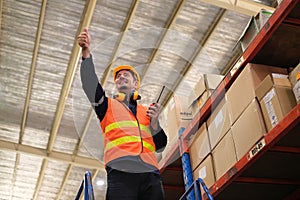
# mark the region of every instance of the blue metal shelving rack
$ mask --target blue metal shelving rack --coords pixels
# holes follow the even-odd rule
[[[183,139],[182,135],[184,131],[184,128],[180,128],[178,133],[179,135],[179,146],[181,158],[182,160],[183,174],[186,192],[181,196],[180,200],[202,200],[201,189],[200,191],[200,187],[201,185],[208,199],[209,200],[213,200],[213,198],[203,180],[200,178],[194,181],[193,179],[192,170],[189,153],[188,150],[188,146],[187,141]]]
[[[189,187],[193,185],[193,180],[192,169],[188,150],[187,146],[186,141],[182,139],[182,133],[184,132],[184,128],[180,128],[178,132],[179,136],[179,146],[181,158],[182,159],[183,175],[185,185],[185,189],[186,191],[190,188],[191,188],[189,194],[186,195],[186,198],[190,200],[194,200],[195,198],[195,194],[193,188],[191,187]]]

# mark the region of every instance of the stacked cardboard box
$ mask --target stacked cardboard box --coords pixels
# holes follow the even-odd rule
[[[213,163],[214,163],[215,173],[216,179],[218,179],[228,171],[237,161],[237,159],[235,147],[232,132],[230,128],[228,131],[222,139],[216,146],[212,151]]]
[[[296,105],[296,102],[293,94],[292,87],[287,75],[283,74],[272,74],[267,76],[257,88],[256,90],[256,94],[261,106],[267,129],[269,131],[281,121],[286,114]]]
[[[212,156],[210,153],[200,164],[193,172],[193,176],[194,180],[195,180],[199,178],[203,179],[203,180],[208,188],[212,186],[214,184],[216,180],[215,176],[213,163]],[[204,193],[204,192],[201,186],[200,188],[202,196]]]
[[[208,132],[210,144],[212,149],[217,145],[217,144],[224,136],[227,133],[231,126],[230,121],[228,108],[227,103],[225,98],[223,98],[218,105],[212,105],[212,112],[210,116],[207,121]]]
[[[194,115],[197,114],[206,101],[211,95],[211,94],[217,87],[223,79],[224,77],[223,75],[209,74],[204,74],[199,80],[196,84],[193,89],[190,93],[188,100],[188,103],[191,108],[192,112]]]
[[[192,170],[195,170],[197,167],[204,159],[210,152],[211,148],[210,147],[208,136],[206,123],[204,123],[190,139],[189,142],[189,146],[190,158]]]
[[[236,154],[238,160],[248,152],[252,146],[261,139],[266,132],[265,125],[263,119],[262,113],[258,102],[256,98],[256,89],[259,85],[269,74],[276,73],[287,74],[287,70],[283,68],[276,67],[249,63],[243,70],[226,93],[227,105],[229,112],[229,116],[231,124],[231,128],[235,146]]]
[[[253,64],[249,63],[243,70],[226,93],[225,95],[227,102],[227,108],[228,106],[230,120],[232,125],[238,118],[250,103],[256,96],[255,91],[256,87],[261,83],[268,74],[275,73],[287,74],[287,70],[283,68],[274,67],[265,65]]]
[[[209,178],[209,180],[214,180],[218,179],[232,167],[240,159],[267,133],[263,116],[259,103],[256,97],[256,89],[270,74],[275,73],[287,74],[287,69],[270,66],[254,64],[248,64],[241,73],[217,105],[212,105],[212,112],[210,116],[204,124],[192,138],[189,147],[193,173],[195,178],[200,177],[199,174],[204,174],[205,170],[214,169],[212,174]],[[210,145],[210,151],[208,151],[208,145]],[[207,125],[207,131],[205,128]]]
[[[248,153],[251,154],[251,150],[272,127],[272,123],[268,119],[270,115],[270,110],[265,103],[265,100],[272,90],[274,94],[270,100],[273,106],[278,122],[296,105],[295,100],[292,94],[291,84],[287,77],[288,74],[287,69],[276,67],[249,63],[243,70],[233,83],[224,96],[216,105],[211,105],[212,109],[211,114],[207,120],[191,137],[189,143],[189,150],[192,169],[194,179],[202,178],[208,187],[212,186],[216,180],[223,176],[227,171],[233,167],[235,163]],[[211,90],[207,86],[207,77],[197,83],[192,95],[187,99],[186,98],[174,99],[175,102],[184,101],[189,102],[183,106],[174,113],[169,110],[167,115],[168,125],[172,125],[176,124],[176,136],[179,127],[188,125],[198,110],[189,106],[191,102],[196,103],[205,91]],[[187,113],[189,113],[188,122],[182,119],[187,118]],[[175,120],[173,116],[182,116]],[[217,87],[219,83],[214,86]]]
[[[251,148],[257,142],[263,137],[266,132],[266,130],[262,115],[261,110],[257,101],[256,98],[254,98],[237,120],[232,126],[231,128],[234,142],[237,159],[238,160],[242,158]]]

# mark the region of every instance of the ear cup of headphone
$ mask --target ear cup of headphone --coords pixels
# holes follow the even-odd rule
[[[125,100],[126,94],[124,93],[118,92],[120,93],[118,93],[112,97],[114,97],[114,99],[115,99],[122,102],[123,101]]]
[[[138,91],[134,91],[131,96],[132,100],[138,100],[139,96]]]

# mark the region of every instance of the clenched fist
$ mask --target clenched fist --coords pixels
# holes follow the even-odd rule
[[[77,40],[77,41],[79,45],[82,49],[82,56],[83,58],[87,58],[90,57],[90,42],[91,38],[89,32],[88,33],[88,28],[84,28],[84,30],[78,35]]]

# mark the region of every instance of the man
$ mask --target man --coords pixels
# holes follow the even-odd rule
[[[164,199],[164,194],[157,161],[155,156],[155,152],[161,152],[165,147],[167,143],[167,138],[165,133],[159,124],[159,105],[155,102],[147,108],[136,102],[141,98],[138,93],[140,85],[140,79],[138,74],[132,66],[118,66],[113,71],[113,77],[118,94],[113,98],[106,97],[105,92],[99,82],[95,72],[92,56],[90,52],[90,44],[91,38],[87,28],[85,28],[78,37],[78,43],[82,49],[81,79],[83,88],[99,119],[104,140],[104,158],[107,174],[107,190],[106,199],[109,200],[160,200]]]

